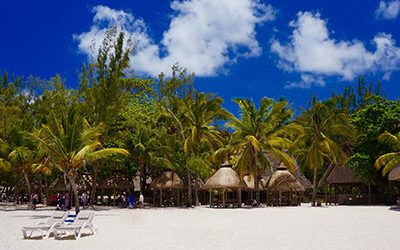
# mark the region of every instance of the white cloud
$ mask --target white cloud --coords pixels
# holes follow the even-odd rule
[[[382,72],[385,78],[389,78],[391,73],[399,69],[400,63],[400,50],[396,45],[390,34],[378,33],[371,42],[376,49],[372,52],[367,50],[363,43],[357,40],[349,41],[338,41],[330,37],[326,21],[321,18],[319,13],[299,12],[297,15],[297,20],[291,22],[290,25],[294,29],[289,42],[284,44],[277,40],[273,40],[271,44],[271,51],[279,57],[278,66],[283,69],[290,72],[297,72],[309,75],[314,75],[314,79],[322,79],[319,77],[334,76],[339,77],[345,80],[351,80],[358,75],[368,72]],[[302,79],[303,87],[312,86]]]
[[[325,82],[322,77],[315,76],[310,74],[301,74],[300,79],[301,77],[300,81],[294,82],[286,82],[288,83],[284,86],[286,89],[297,88],[310,88],[313,86],[318,86],[322,87],[325,86]]]
[[[400,0],[395,0],[387,2],[385,1],[380,1],[378,9],[375,12],[377,18],[380,19],[394,19],[399,15],[400,11]]]
[[[275,18],[275,10],[269,5],[262,4],[257,0],[221,0],[217,1],[211,0],[199,0],[179,1],[175,0],[170,4],[174,12],[171,19],[169,29],[164,32],[160,45],[153,41],[148,35],[144,21],[136,18],[130,13],[120,10],[115,10],[105,6],[98,6],[93,9],[95,15],[89,31],[78,35],[74,35],[74,39],[78,42],[78,48],[81,52],[93,56],[104,37],[106,29],[116,25],[135,41],[137,46],[136,52],[131,59],[132,66],[137,71],[154,76],[162,72],[170,72],[171,66],[176,63],[199,76],[213,76],[223,71],[226,64],[234,62],[239,57],[252,57],[259,56],[262,50],[256,38],[256,26]],[[91,44],[95,44],[93,49]]]

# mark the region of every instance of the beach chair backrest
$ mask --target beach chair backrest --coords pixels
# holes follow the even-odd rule
[[[56,222],[62,222],[66,216],[66,213],[61,211],[57,211],[53,213],[48,222],[48,224],[52,224]]]
[[[77,222],[82,223],[86,222],[91,223],[92,220],[94,216],[94,212],[80,212],[77,216]]]

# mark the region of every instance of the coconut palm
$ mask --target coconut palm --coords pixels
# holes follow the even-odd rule
[[[222,138],[218,130],[213,126],[214,120],[227,120],[231,115],[221,105],[223,101],[222,98],[217,98],[209,94],[194,92],[193,96],[182,100],[183,104],[180,111],[183,117],[183,125],[186,129],[184,145],[184,152],[188,155],[192,155],[192,157],[199,157],[205,151],[209,151],[216,148],[221,145]],[[195,204],[197,207],[199,203],[198,198],[198,185],[197,185],[199,177],[199,169],[195,167],[190,171],[194,172],[196,181],[195,190]],[[190,180],[188,185],[191,185]]]
[[[234,130],[233,135],[233,139],[238,142],[238,158],[235,165],[242,178],[245,173],[251,174],[254,176],[256,199],[259,200],[258,179],[258,171],[261,166],[267,165],[271,166],[272,164],[267,156],[267,154],[283,162],[293,171],[295,167],[294,161],[287,151],[291,144],[290,135],[299,129],[298,125],[288,123],[288,119],[292,116],[292,111],[288,109],[286,101],[275,102],[267,98],[263,98],[258,109],[252,101],[243,99],[236,99],[235,102],[240,106],[240,119],[234,117],[227,125]]]
[[[296,154],[299,158],[299,160],[304,162],[313,172],[313,189],[312,204],[314,207],[317,185],[317,171],[324,166],[325,161],[336,164],[344,164],[347,158],[340,141],[350,139],[354,137],[355,130],[351,124],[348,115],[343,112],[336,112],[323,103],[313,98],[312,105],[310,109],[304,111],[303,113],[296,122],[303,127],[303,133],[299,134],[298,139],[294,145]]]
[[[382,169],[382,175],[384,176],[388,173],[398,165],[400,164],[400,132],[397,133],[397,135],[392,134],[388,132],[383,132],[378,138],[380,141],[385,142],[392,145],[393,146],[394,152],[387,153],[381,156],[377,159],[375,163],[375,167],[379,170],[380,169]]]
[[[91,163],[103,159],[109,159],[110,157],[118,155],[129,156],[129,152],[121,148],[102,148],[101,142],[101,137],[104,132],[104,125],[101,124],[92,128],[86,120],[79,115],[75,108],[71,108],[66,115],[64,113],[60,120],[56,119],[53,113],[51,125],[43,125],[38,133],[32,133],[31,136],[37,143],[39,149],[47,153],[54,166],[65,174],[73,190],[75,201],[75,210],[79,214],[79,201],[77,180],[80,169],[87,163]]]
[[[30,176],[31,172],[31,167],[34,161],[35,155],[34,151],[32,149],[32,144],[24,132],[16,128],[15,128],[9,133],[8,144],[5,140],[0,140],[0,150],[5,157],[1,158],[0,156],[0,168],[10,171],[21,173],[25,181],[26,186],[27,190],[27,194],[29,202],[31,201],[32,189]]]

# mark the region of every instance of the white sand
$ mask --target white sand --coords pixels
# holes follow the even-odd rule
[[[185,209],[147,209],[141,210],[113,209],[97,211],[93,222],[99,226],[99,233],[94,236],[87,236],[77,240],[56,240],[52,238],[45,240],[22,240],[21,225],[31,225],[41,220],[46,220],[53,211],[0,211],[0,249],[101,249],[256,249],[400,249],[400,212],[390,211],[387,207],[379,206],[367,207],[363,206],[355,207],[338,206],[332,207],[313,208],[307,205],[300,207],[265,208],[249,209],[211,209],[207,208]]]

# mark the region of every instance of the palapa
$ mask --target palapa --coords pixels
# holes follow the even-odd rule
[[[165,171],[159,176],[155,179],[153,181],[151,184],[151,188],[154,189],[161,189],[159,190],[166,189],[182,189],[184,185],[184,184],[180,177],[174,172],[170,170],[166,170],[168,171]]]
[[[226,162],[225,162],[206,182],[204,185],[203,189],[207,190],[214,189],[234,189],[245,188],[246,186],[244,182],[239,178],[239,176],[236,171],[232,169],[232,165]]]
[[[284,166],[281,162],[281,164],[278,168],[272,175],[268,182],[267,187],[269,190],[274,191],[282,192],[293,191],[302,191],[306,190],[304,188],[295,177],[295,176],[291,174],[288,170],[286,166]]]
[[[389,181],[400,181],[400,164],[392,170],[390,172],[388,177]]]
[[[117,190],[128,189],[134,189],[134,183],[132,179],[124,175],[118,173],[109,176],[101,183],[100,188],[103,189],[113,189]]]
[[[248,174],[246,174],[243,178],[244,183],[245,181],[246,187],[245,189],[249,190],[253,190],[255,189],[254,180],[253,176]],[[267,183],[269,179],[269,177],[265,176],[261,176],[260,178],[259,176],[258,182],[259,190],[265,190]]]
[[[330,165],[326,171],[319,182],[319,186],[324,186],[327,184],[347,184],[360,183],[362,182],[360,178],[349,168],[345,166],[330,164]]]

